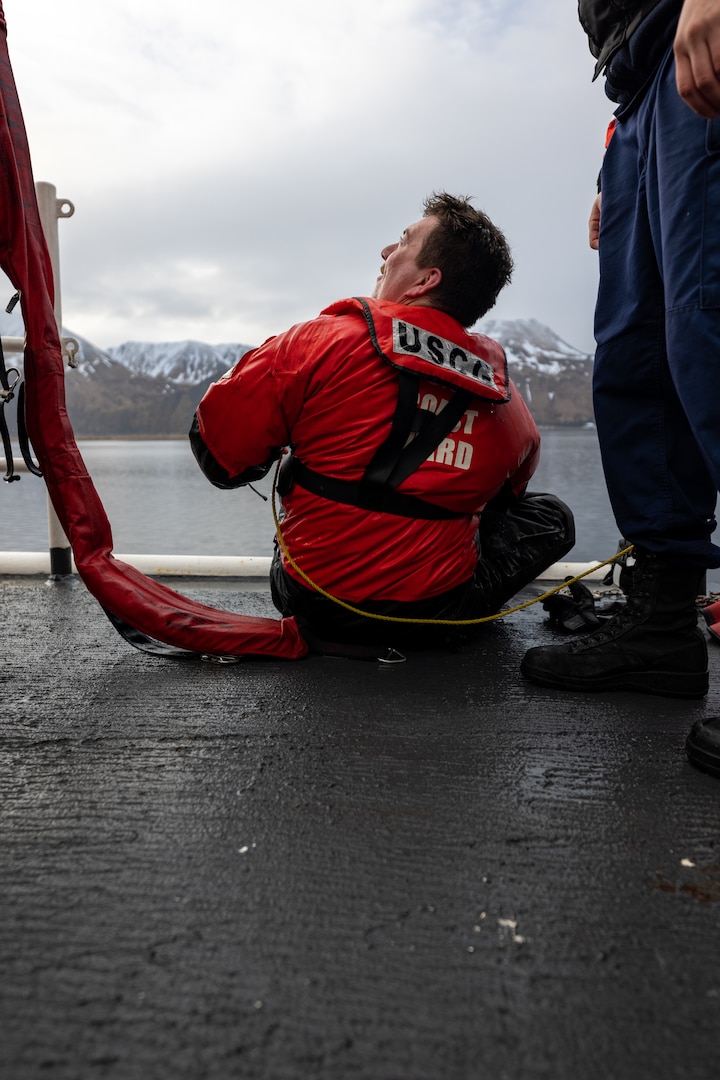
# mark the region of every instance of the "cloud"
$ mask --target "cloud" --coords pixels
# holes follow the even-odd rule
[[[248,8],[231,0],[210,0],[187,7],[165,0],[99,6],[94,0],[5,0],[10,52],[28,130],[36,178],[49,181],[77,206],[75,216],[60,223],[64,323],[102,346],[131,339],[257,342],[320,309],[339,296],[370,291],[377,273],[380,248],[420,215],[423,197],[436,188],[472,196],[508,234],[516,261],[515,281],[499,300],[495,317],[537,317],[578,347],[590,349],[596,266],[584,232],[610,109],[598,85],[591,85],[592,64],[582,32],[565,0],[368,0],[361,6],[314,0],[303,5],[275,0]]]

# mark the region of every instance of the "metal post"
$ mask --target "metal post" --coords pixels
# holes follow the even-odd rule
[[[69,217],[74,213],[74,206],[69,200],[57,198],[55,185],[45,182],[37,182],[35,188],[41,222],[50,257],[54,283],[54,311],[59,335],[62,339],[62,310],[60,280],[58,218]],[[48,532],[49,538],[50,572],[49,583],[61,583],[72,575],[72,554],[70,545],[50,499],[48,497]]]

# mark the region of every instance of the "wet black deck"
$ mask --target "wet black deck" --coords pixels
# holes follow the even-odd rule
[[[537,607],[492,626],[459,655],[423,654],[398,667],[318,658],[292,663],[249,661],[230,667],[157,661],[134,651],[118,637],[86,590],[49,587],[42,581],[0,579],[2,619],[2,769],[1,1070],[8,1080],[111,1078],[258,1078],[264,1080],[461,1080],[716,1077],[720,1002],[720,781],[693,770],[684,757],[683,743],[693,719],[720,709],[720,646],[710,647],[714,681],[707,702],[685,702],[626,694],[581,697],[538,688],[521,680],[517,667],[526,648],[553,636]],[[181,587],[220,606],[270,615],[265,594],[226,582]]]

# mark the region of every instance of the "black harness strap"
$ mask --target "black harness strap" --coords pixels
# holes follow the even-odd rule
[[[346,481],[315,472],[294,456],[286,458],[281,470],[283,474],[281,495],[289,490],[288,479],[316,495],[334,501],[358,507],[365,510],[427,520],[446,520],[466,516],[384,486],[376,487],[360,482]]]
[[[367,510],[426,520],[447,520],[467,516],[410,495],[399,492],[395,489],[422,464],[457,424],[475,396],[470,391],[456,390],[447,405],[438,414],[417,409],[419,377],[404,371],[401,375],[398,402],[389,436],[374,455],[360,482],[347,481],[325,475],[312,470],[295,456],[286,460],[282,467],[283,479],[280,488],[281,494],[288,490],[288,474],[305,489],[319,496]]]
[[[419,378],[410,372],[404,371],[398,373],[399,383],[397,403],[389,435],[378,449],[367,467],[362,482],[371,485],[385,485],[398,462],[419,418],[417,405]]]
[[[396,488],[420,466],[454,428],[469,407],[475,396],[468,390],[456,390],[447,405],[436,414],[417,409],[414,414],[419,420],[419,432],[401,451],[385,480],[390,487]],[[365,473],[365,480],[374,479],[374,458]]]
[[[17,423],[18,441],[22,457],[30,473],[39,477],[43,475],[41,469],[33,460],[25,420],[25,396],[24,387],[19,370],[13,367],[8,370],[6,367],[2,341],[0,337],[0,430],[6,462],[6,473],[3,479],[8,483],[22,478],[14,473],[14,463],[10,438],[5,412],[5,405],[11,401],[15,395],[15,387],[18,386],[17,415]],[[5,309],[7,313],[11,313],[20,298],[20,293],[16,292]],[[16,376],[11,385],[9,378],[10,372]]]
[[[42,470],[39,465],[34,462],[29,438],[26,425],[25,414],[25,383],[21,382],[19,387],[18,396],[17,426],[19,447],[24,461],[27,468],[30,473],[38,477],[43,475]]]
[[[9,370],[16,375],[11,385],[8,371],[6,367],[2,342],[0,338],[0,434],[2,441],[6,465],[6,472],[3,478],[8,483],[21,479],[14,471],[14,464],[12,448],[5,412],[5,406],[13,399],[15,388],[20,378],[19,371],[13,367]]]

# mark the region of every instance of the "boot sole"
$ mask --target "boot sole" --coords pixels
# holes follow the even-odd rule
[[[693,746],[688,742],[686,745],[686,753],[689,761],[692,765],[701,770],[714,776],[720,777],[720,759],[707,754]]]
[[[711,717],[696,721],[687,737],[685,745],[686,753],[689,760],[695,767],[715,776],[720,776],[720,740],[717,736],[720,732],[718,725],[718,717]]]
[[[557,676],[553,674],[530,669],[521,664],[521,673],[529,680],[544,686],[558,689],[585,692],[619,691],[628,690],[659,696],[686,698],[702,698],[709,692],[709,676],[707,670],[703,673],[690,673],[661,671],[629,672],[600,678],[590,679]]]

